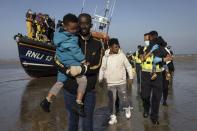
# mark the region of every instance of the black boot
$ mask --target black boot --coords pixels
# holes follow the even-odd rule
[[[41,108],[46,112],[50,112],[50,104],[51,104],[46,98],[42,100],[40,104]]]
[[[164,104],[162,105],[167,107],[168,105],[166,101],[165,101],[162,103]]]
[[[150,113],[144,112],[143,115],[144,118],[148,118],[149,114]]]
[[[152,124],[155,125],[159,125],[159,121],[155,119],[151,119]]]
[[[75,112],[81,116],[84,117],[86,116],[84,110],[84,105],[80,103],[78,103],[76,102],[72,108],[74,112]]]

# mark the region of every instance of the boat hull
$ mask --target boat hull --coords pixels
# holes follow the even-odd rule
[[[20,37],[16,38],[17,43],[20,61],[21,64],[27,74],[32,77],[41,77],[54,76],[57,74],[57,70],[55,67],[53,63],[53,58],[55,54],[55,48],[51,43],[47,43],[33,40],[26,37]]]

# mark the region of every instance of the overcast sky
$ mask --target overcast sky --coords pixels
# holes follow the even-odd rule
[[[157,30],[161,36],[165,39],[172,48],[176,54],[191,54],[197,53],[197,10],[197,0],[118,0],[115,8],[109,33],[111,37],[115,37],[119,38],[122,47],[125,52],[130,51],[134,51],[139,44],[143,44],[143,34],[148,32],[151,30]],[[0,30],[0,36],[1,40],[0,45],[0,59],[14,58],[18,58],[18,52],[16,44],[14,40],[13,41],[13,36],[18,33],[26,34],[25,14],[28,9],[31,9],[36,12],[46,13],[53,17],[57,20],[62,18],[66,13],[73,13],[77,15],[80,13],[82,6],[83,0],[17,0],[0,0],[0,15],[1,19]],[[98,7],[98,11],[100,11],[104,8],[105,0],[87,0],[83,11],[93,14],[95,8],[97,4]]]

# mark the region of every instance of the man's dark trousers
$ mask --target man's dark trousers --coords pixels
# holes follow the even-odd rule
[[[150,118],[153,120],[158,120],[159,108],[161,98],[162,94],[162,74],[161,72],[157,73],[157,79],[153,81],[151,79],[151,73],[149,72],[142,71],[141,74],[141,95],[143,102],[144,111],[145,113],[149,113],[151,110]],[[152,97],[151,95],[152,93]]]
[[[87,92],[84,96],[84,111],[86,115],[87,116],[81,119],[83,119],[82,128],[83,131],[93,131],[93,117],[95,105],[96,100],[95,91],[93,90],[89,92]],[[68,127],[69,127],[68,131],[78,131],[79,115],[75,113],[72,109],[73,106],[76,102],[76,95],[74,95],[70,93],[65,89],[64,90],[64,94],[65,104],[68,115]]]
[[[137,84],[140,85],[140,81],[141,73],[141,64],[140,63],[136,63],[136,70],[137,80]]]
[[[168,89],[169,82],[170,81],[166,80],[166,71],[163,71],[162,74],[163,79],[162,83],[163,87],[163,102],[166,102],[167,100],[168,95],[168,91],[169,87]]]

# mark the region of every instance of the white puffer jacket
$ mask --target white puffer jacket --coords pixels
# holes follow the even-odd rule
[[[132,67],[122,50],[119,50],[118,54],[109,54],[110,50],[109,49],[105,51],[105,55],[103,56],[102,63],[99,73],[99,80],[100,82],[105,78],[108,85],[108,86],[112,86],[117,85],[126,84],[126,70],[129,76],[129,79],[133,79]]]

